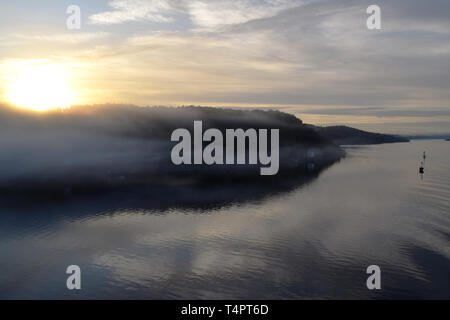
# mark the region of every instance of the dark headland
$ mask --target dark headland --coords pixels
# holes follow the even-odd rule
[[[339,145],[356,145],[375,144],[392,143],[405,142],[409,142],[410,140],[404,137],[396,135],[384,134],[369,132],[353,128],[346,126],[335,126],[323,127],[313,126],[316,131],[321,135],[331,140]]]

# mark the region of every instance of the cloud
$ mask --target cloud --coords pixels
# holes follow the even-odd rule
[[[72,32],[70,33],[42,34],[43,35],[16,34],[11,35],[10,38],[14,38],[18,40],[30,41],[43,42],[52,42],[74,44],[79,44],[88,42],[97,41],[104,39],[110,36],[110,34],[105,32]]]
[[[90,16],[90,20],[92,24],[106,25],[117,24],[125,22],[134,21],[168,22],[174,21],[169,15],[175,8],[171,3],[171,1],[161,0],[114,0],[108,3],[115,10],[100,13]]]
[[[236,1],[188,1],[186,5],[189,13],[194,24],[200,27],[214,27],[244,23],[253,20],[273,16],[283,10],[300,5],[301,1],[281,0],[240,0]]]
[[[188,16],[195,26],[203,28],[212,28],[220,26],[244,23],[253,20],[272,16],[285,9],[300,5],[303,2],[292,0],[237,0],[233,1],[225,0],[212,0],[208,1],[202,0],[113,0],[108,5],[115,10],[95,14],[90,17],[91,23],[107,25],[116,24],[133,21],[166,22],[174,22],[173,14],[182,13]]]

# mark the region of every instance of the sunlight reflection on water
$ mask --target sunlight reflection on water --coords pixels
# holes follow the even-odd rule
[[[21,212],[11,209],[1,209],[0,252],[2,259],[0,274],[0,298],[185,298],[189,299],[244,298],[248,299],[287,298],[450,298],[450,149],[445,141],[414,141],[409,143],[347,148],[349,157],[325,170],[317,179],[295,189],[263,199],[198,208],[194,206],[155,209],[105,209],[72,204],[69,211],[65,206]],[[83,289],[75,293],[65,289],[65,269],[70,263],[82,267]],[[365,268],[372,264],[380,265],[382,272],[382,290],[378,292],[367,291]],[[428,153],[423,181],[419,176],[417,164],[423,149]]]

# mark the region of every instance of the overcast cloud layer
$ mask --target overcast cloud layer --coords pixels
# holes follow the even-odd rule
[[[24,1],[20,0],[15,4],[1,4],[1,28],[6,31],[0,34],[0,69],[7,75],[12,62],[22,59],[48,59],[69,65],[76,77],[75,86],[79,93],[79,103],[125,102],[143,105],[166,104],[192,104],[234,106],[267,106],[282,107],[307,121],[323,124],[352,124],[363,128],[402,133],[435,133],[450,132],[450,2],[446,0],[399,0],[355,1],[235,0],[231,1],[169,0],[124,0],[98,1],[96,5],[89,1],[79,1],[83,16],[83,25],[80,31],[65,30],[65,4],[54,9],[56,1],[42,1],[42,8],[36,8],[33,32],[23,32],[30,25],[29,16],[20,16]],[[382,30],[369,31],[366,27],[366,8],[371,4],[378,4],[382,10]]]

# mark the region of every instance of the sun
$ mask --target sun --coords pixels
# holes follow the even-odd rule
[[[13,71],[6,92],[6,100],[10,103],[17,106],[38,111],[44,111],[56,108],[69,108],[73,101],[73,93],[69,86],[67,73],[64,67],[58,64],[46,63],[40,63],[38,64],[26,64],[22,65]]]

